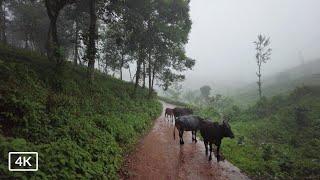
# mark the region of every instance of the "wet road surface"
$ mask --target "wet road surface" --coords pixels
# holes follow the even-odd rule
[[[179,138],[177,129],[176,131],[176,138],[174,141],[173,136],[174,124],[170,121],[164,118],[164,111],[161,116],[155,121],[154,126],[150,132],[143,137],[137,145],[135,150],[127,157],[120,173],[121,179],[163,179],[167,180],[172,179],[188,179],[192,180],[209,179],[237,179],[235,180],[249,179],[246,175],[242,174],[239,169],[227,161],[217,163],[215,158],[210,162],[205,154],[204,146],[202,141],[198,141],[197,143],[192,143],[191,138],[191,132],[184,132],[184,138],[185,144],[181,146],[179,144]],[[164,110],[166,107],[173,108],[174,106],[169,104],[163,103]]]

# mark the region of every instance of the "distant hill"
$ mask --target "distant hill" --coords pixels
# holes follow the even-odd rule
[[[293,89],[298,86],[302,86],[304,85],[309,86],[320,85],[320,58],[295,67],[265,78],[262,85],[263,89],[263,95],[267,97],[273,96],[279,94],[285,94]],[[255,102],[258,98],[257,83],[252,83],[244,87],[238,89],[232,96],[238,104],[246,105]]]

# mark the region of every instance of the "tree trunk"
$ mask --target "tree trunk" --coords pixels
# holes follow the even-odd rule
[[[123,75],[122,70],[122,66],[120,69],[120,80],[123,80],[123,76],[121,75]]]
[[[58,65],[59,64],[61,63],[61,56],[59,52],[60,48],[60,44],[59,44],[57,36],[57,25],[56,27],[57,16],[55,16],[50,18],[50,24],[48,36],[47,49],[47,55],[50,61],[56,61]]]
[[[153,70],[152,77],[152,82],[151,91],[153,91],[154,84],[155,74],[155,70]]]
[[[262,85],[261,80],[261,63],[259,63],[258,66],[258,70],[257,77],[258,75],[258,80],[257,84],[258,84],[259,97],[261,100],[262,96],[262,92],[261,83]]]
[[[137,89],[139,85],[140,76],[141,70],[142,58],[142,54],[140,50],[140,55],[138,56],[140,56],[137,62],[136,78],[135,83],[134,90],[133,94],[134,93],[135,96]]]
[[[120,80],[123,80],[123,74],[122,70],[124,65],[124,57],[123,53],[121,53],[121,57],[120,70]]]
[[[107,61],[105,58],[104,68],[104,72],[107,77],[108,74],[108,64],[106,63]]]
[[[129,65],[128,72],[129,70],[130,81],[133,82],[133,78],[131,72],[130,67]]]
[[[143,61],[143,88],[145,88],[146,80],[146,70],[145,61]]]
[[[151,54],[149,51],[148,62],[148,72],[149,86],[148,84],[149,90],[149,96],[148,94],[149,98],[150,98],[152,94],[152,76],[151,69],[152,71],[151,60]]]
[[[78,18],[76,18],[75,23],[75,44],[74,49],[75,47],[74,52],[74,64],[76,65],[78,64],[79,52],[79,45],[78,43],[79,39],[78,41],[79,37],[79,31]]]
[[[89,37],[89,41],[87,49],[88,63],[88,77],[91,82],[94,80],[94,69],[95,59],[96,49],[95,45],[96,35],[96,23],[97,19],[96,12],[96,0],[91,0],[90,3],[90,18]]]
[[[6,23],[5,12],[4,3],[3,5],[4,0],[0,0],[0,33],[1,33],[0,35],[1,41],[3,44],[7,44],[6,33],[5,34],[6,30]]]
[[[49,60],[54,61],[59,65],[62,64],[62,57],[60,52],[60,45],[58,41],[57,34],[57,26],[56,24],[57,20],[60,10],[55,7],[54,6],[50,0],[46,0],[45,3],[47,10],[47,12],[50,22],[47,40],[47,55]]]
[[[151,97],[153,90],[154,85],[155,73],[155,68],[156,68],[155,64],[154,64],[152,72],[152,77],[151,88],[149,88],[149,92],[150,96]]]

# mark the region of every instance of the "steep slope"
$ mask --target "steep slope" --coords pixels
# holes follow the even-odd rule
[[[140,88],[135,99],[130,96],[133,88],[133,84],[108,77],[96,71],[96,81],[90,86],[86,80],[86,71],[85,67],[76,66],[66,63],[64,71],[56,70],[54,63],[50,62],[45,58],[32,52],[6,47],[0,47],[0,157],[0,176],[6,178],[23,178],[76,179],[82,177],[103,179],[108,178],[112,179],[117,178],[117,171],[122,162],[122,156],[131,149],[139,136],[152,124],[152,120],[156,118],[162,110],[161,105],[156,99],[147,99],[147,91]],[[39,171],[31,173],[21,172],[9,172],[7,164],[9,151],[37,151],[39,155]]]

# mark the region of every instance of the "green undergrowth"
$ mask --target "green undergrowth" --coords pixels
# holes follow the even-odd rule
[[[235,111],[231,115],[230,124],[235,135],[235,139],[224,138],[221,149],[226,159],[245,172],[254,179],[320,179],[320,86],[313,87],[299,87],[289,94],[276,96],[268,99],[264,98],[249,108]],[[215,121],[220,118],[218,113],[213,110],[201,109],[198,113],[204,116],[212,117]]]
[[[57,69],[55,65],[44,57],[32,52],[1,46],[0,53],[0,176],[6,178],[42,179],[116,179],[125,154],[133,148],[140,135],[150,127],[154,119],[159,116],[162,110],[161,104],[155,98],[147,99],[147,90],[140,88],[135,96],[132,96],[133,84],[116,79],[97,72],[95,76],[95,80],[91,85],[86,79],[86,68],[65,63],[64,68]],[[39,155],[39,170],[35,172],[8,172],[8,155],[9,151],[37,151]]]

